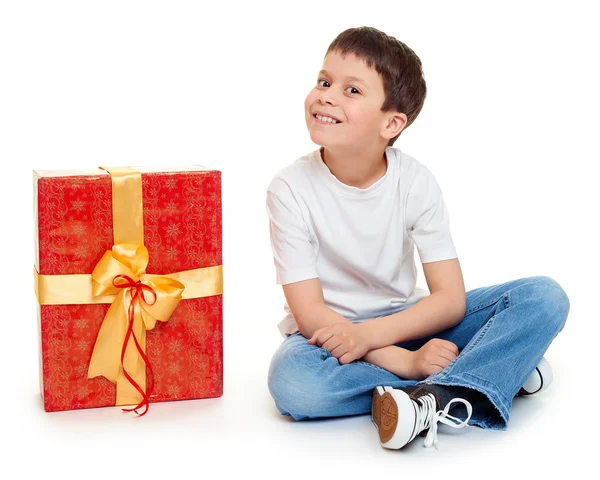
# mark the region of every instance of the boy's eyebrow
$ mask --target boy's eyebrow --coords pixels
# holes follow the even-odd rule
[[[348,80],[357,81],[361,83],[366,86],[366,84],[364,80],[360,78],[352,76],[349,76],[345,78]],[[325,70],[321,70],[319,73],[319,75],[323,74],[330,77],[332,76]]]

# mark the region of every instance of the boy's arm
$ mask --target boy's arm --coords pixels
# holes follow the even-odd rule
[[[289,307],[295,319],[301,333],[307,338],[311,338],[315,330],[334,323],[343,322],[351,323],[346,318],[325,305],[321,283],[319,278],[315,278],[283,285],[283,290]]]
[[[407,309],[388,316],[374,319],[364,322],[369,345],[374,349],[383,347],[397,343],[421,338],[441,332],[460,323],[466,314],[466,295],[462,273],[458,258],[434,262],[423,263],[424,272],[431,294]]]
[[[466,295],[462,273],[454,243],[451,237],[448,210],[440,186],[435,177],[427,167],[417,162],[414,176],[410,185],[406,199],[405,212],[405,228],[417,249],[429,289],[431,293],[409,308],[395,314],[365,322],[367,326],[368,343],[376,348],[433,335],[455,326],[464,318],[466,307]]]
[[[437,292],[429,295],[407,309],[385,317],[375,318],[363,323],[369,339],[368,342],[372,349],[375,349],[398,343],[421,338],[436,334],[459,324],[465,316],[465,309],[457,302],[455,297],[445,292]]]
[[[404,379],[417,379],[413,369],[412,360],[412,356],[414,352],[394,345],[384,347],[370,351],[360,359],[373,364],[374,364],[391,372]]]
[[[325,305],[320,280],[317,278],[306,280],[283,285],[283,290],[289,306],[295,318],[299,329],[304,337],[311,338],[314,332],[319,329],[338,322],[347,323],[357,327],[344,317]],[[372,350],[362,357],[362,360],[376,365],[406,379],[412,379],[413,375],[411,360],[412,351],[391,345]],[[362,322],[360,329],[364,327],[366,322]]]

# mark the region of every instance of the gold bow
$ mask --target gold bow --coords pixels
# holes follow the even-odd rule
[[[146,341],[146,331],[153,329],[158,319],[165,323],[180,302],[184,288],[182,283],[164,276],[147,277],[145,271],[148,261],[148,250],[142,245],[120,244],[113,246],[112,251],[107,251],[92,272],[92,291],[95,296],[117,295],[105,316],[96,340],[88,371],[88,379],[101,375],[117,385],[117,405],[137,403],[141,394],[142,400],[134,410],[142,406],[147,407],[152,388],[146,388],[146,365],[151,369],[145,357]]]

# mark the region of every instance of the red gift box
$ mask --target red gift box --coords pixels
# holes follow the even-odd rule
[[[144,273],[162,275],[208,267],[220,267],[222,263],[221,171],[194,168],[184,171],[141,171],[143,226],[143,243],[147,250],[149,260]],[[92,172],[66,172],[34,171],[36,222],[36,269],[40,277],[51,278],[56,275],[91,274],[104,255],[113,248],[113,209],[111,175],[99,169]],[[167,321],[158,321],[153,329],[146,331],[145,353],[151,366],[152,389],[147,401],[152,402],[219,397],[223,392],[222,293],[198,298],[185,298],[185,294]],[[103,376],[88,378],[88,369],[100,328],[110,307],[108,303],[82,304],[39,304],[42,394],[46,411],[54,411],[116,405],[116,385]],[[128,209],[128,204],[117,208]]]

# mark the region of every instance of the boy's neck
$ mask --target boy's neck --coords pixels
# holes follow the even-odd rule
[[[357,154],[333,152],[322,147],[320,149],[322,159],[332,174],[341,182],[349,186],[353,186],[361,189],[365,189],[376,182],[385,175],[388,167],[385,151],[381,152],[381,147],[377,146],[377,148],[369,152],[362,151]]]

